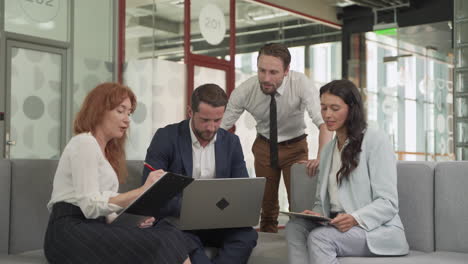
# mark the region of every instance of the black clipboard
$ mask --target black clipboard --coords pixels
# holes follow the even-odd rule
[[[151,216],[157,216],[160,209],[171,199],[179,193],[194,180],[193,178],[169,172],[166,172],[163,176],[146,190],[124,209],[119,212],[117,217],[110,224],[126,225],[135,226],[144,219]]]
[[[280,213],[290,216],[292,216],[304,218],[312,221],[321,222],[327,222],[331,221],[331,219],[327,217],[321,216],[317,216],[303,213],[291,212],[280,211]]]

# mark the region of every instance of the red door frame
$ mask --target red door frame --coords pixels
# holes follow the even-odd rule
[[[118,33],[117,40],[118,44],[117,49],[118,49],[117,58],[117,79],[118,83],[123,83],[123,73],[124,69],[123,68],[125,61],[125,47],[126,15],[126,0],[119,0],[118,3]]]
[[[190,48],[190,41],[191,33],[190,29],[191,17],[191,0],[185,0],[184,11],[184,54],[187,70],[187,104],[190,104],[191,95],[194,89],[194,70],[195,66],[200,66],[222,70],[226,71],[226,91],[229,96],[234,88],[235,82],[235,46],[236,42],[235,35],[236,28],[235,21],[235,0],[230,0],[230,12],[229,23],[230,33],[229,50],[230,60],[228,61],[222,59],[218,59],[210,56],[195,54],[191,53]]]

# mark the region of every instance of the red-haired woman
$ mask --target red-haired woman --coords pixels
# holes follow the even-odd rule
[[[142,187],[121,194],[117,193],[119,185],[127,176],[124,145],[126,138],[126,132],[130,124],[129,116],[136,108],[136,99],[134,94],[128,87],[115,83],[103,83],[95,88],[87,95],[74,123],[75,135],[66,146],[60,159],[54,180],[52,196],[47,208],[51,213],[45,239],[44,249],[47,260],[51,263],[177,263],[190,263],[188,256],[196,247],[179,231],[164,221],[154,224],[155,218],[148,218],[138,226],[132,227],[115,226],[107,224],[106,220],[119,210],[125,207],[163,174],[161,170],[152,172]]]

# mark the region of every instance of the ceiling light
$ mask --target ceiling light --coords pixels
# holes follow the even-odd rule
[[[398,28],[398,24],[395,22],[391,23],[383,23],[375,24],[373,27],[373,29],[374,31],[386,29]]]
[[[172,1],[168,3],[174,5],[179,8],[183,8],[184,6],[184,1],[182,0],[176,0]]]
[[[354,2],[347,0],[340,0],[336,2],[336,6],[341,7],[345,7],[350,6],[355,4]]]
[[[280,13],[265,14],[267,15],[253,16],[251,18],[252,20],[257,21],[271,19],[281,17],[287,16],[290,14],[286,12],[278,12]]]

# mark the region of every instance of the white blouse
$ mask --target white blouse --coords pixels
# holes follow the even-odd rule
[[[338,147],[338,140],[336,137],[335,143],[335,147],[333,151],[332,161],[330,171],[328,178],[328,186],[327,188],[329,196],[330,204],[330,211],[333,212],[345,212],[345,211],[340,201],[339,192],[339,186],[336,179],[336,175],[342,165],[341,156],[342,150],[347,144],[349,140],[346,140],[344,145],[341,150]],[[357,213],[353,212],[351,214],[355,219],[360,226],[366,228],[365,224],[363,222]]]
[[[117,175],[116,173],[102,152],[96,138],[90,133],[83,133],[73,137],[66,146],[59,162],[54,179],[53,186],[52,196],[47,206],[50,212],[55,203],[60,202],[66,202],[80,207],[85,217],[89,219],[94,219],[101,216],[105,216],[122,209],[120,206],[109,203],[109,198],[116,196],[119,186]]]
[[[341,152],[338,147],[338,142],[336,142],[335,147],[333,153],[331,166],[330,173],[328,179],[328,191],[330,203],[330,211],[333,212],[343,212],[344,210],[340,202],[338,195],[338,186],[336,176],[337,173],[341,167],[342,164],[341,159]]]

